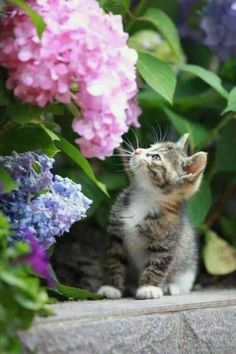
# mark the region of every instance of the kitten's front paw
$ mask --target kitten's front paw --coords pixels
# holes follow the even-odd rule
[[[122,294],[120,290],[112,286],[106,286],[107,285],[100,287],[100,288],[97,292],[98,295],[101,295],[107,297],[105,298],[114,299],[118,299],[122,297]]]
[[[136,298],[139,299],[157,299],[162,297],[163,295],[162,289],[158,287],[154,286],[152,286],[146,285],[148,286],[143,286],[138,288],[136,292]]]

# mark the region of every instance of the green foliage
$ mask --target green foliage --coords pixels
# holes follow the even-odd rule
[[[192,65],[184,64],[180,66],[179,65],[179,69],[185,72],[189,73],[198,77],[202,80],[204,81],[210,86],[216,90],[220,95],[226,99],[228,99],[228,94],[226,90],[224,88],[221,83],[221,79],[214,73],[199,66],[195,65]]]
[[[17,187],[17,184],[13,181],[11,177],[3,167],[0,162],[0,183],[2,187],[2,191],[1,192],[7,193],[13,190]]]
[[[207,271],[213,275],[223,275],[228,274],[236,270],[236,250],[214,232],[209,230],[206,234],[205,246],[203,250],[203,257]]]
[[[130,4],[130,0],[99,0],[100,5],[101,5],[104,10],[105,11],[109,13],[110,12],[114,13],[115,14],[119,14],[123,15],[128,11]]]
[[[39,151],[39,150],[43,151],[50,156],[53,156],[59,151],[52,140],[42,127],[39,125],[32,124],[28,124],[23,126],[22,125],[12,124],[8,129],[0,133],[0,155],[6,155],[11,154],[12,151],[22,152],[31,151]]]
[[[103,299],[103,296],[101,296],[86,290],[68,286],[58,283],[55,289],[51,290],[53,295],[58,296],[58,294],[60,298],[70,299],[77,300],[99,300]]]
[[[178,59],[179,61],[183,61],[184,57],[183,51],[182,50],[178,33],[176,27],[171,19],[166,14],[166,13],[159,9],[155,8],[149,8],[145,13],[140,19],[151,23],[156,29],[167,41],[174,54]]]
[[[235,87],[230,91],[229,96],[227,106],[225,109],[222,114],[223,114],[233,111],[231,112],[236,112],[236,87]]]
[[[18,243],[11,247],[7,247],[7,237],[10,233],[10,229],[6,219],[0,212],[0,334],[0,353],[12,353],[14,354],[21,353],[21,348],[17,334],[17,331],[29,328],[32,323],[35,314],[48,315],[52,313],[48,306],[49,299],[46,291],[40,284],[39,279],[29,274],[28,270],[25,264],[19,262],[20,256],[21,256],[29,252],[29,248],[27,244]]]
[[[55,142],[57,147],[67,155],[78,164],[85,174],[108,196],[108,194],[105,185],[100,182],[96,179],[95,175],[90,165],[87,160],[83,157],[77,148],[67,141],[65,139],[61,138],[60,140]]]
[[[205,180],[203,180],[200,189],[198,193],[192,197],[188,203],[188,212],[193,225],[196,227],[198,227],[203,223],[212,204],[212,195],[209,183]]]
[[[159,94],[169,102],[172,103],[174,93],[176,84],[176,78],[174,72],[168,64],[149,54],[140,52],[137,66],[140,73],[144,80]]]
[[[42,109],[39,107],[27,104],[22,103],[17,100],[11,100],[11,104],[7,106],[7,112],[11,120],[17,123],[24,124],[25,124],[33,120],[37,120],[40,116]]]
[[[202,144],[203,140],[204,142],[208,135],[208,132],[205,127],[196,122],[190,120],[179,115],[172,111],[168,108],[163,106],[163,109],[166,114],[171,121],[171,122],[181,136],[185,133],[189,133],[190,135],[189,140],[192,152],[197,147],[199,148]]]
[[[235,156],[236,148],[236,121],[234,120],[224,127],[224,128],[221,133],[218,137],[216,144],[216,154],[214,164],[214,168],[215,172],[236,172],[236,160]]]

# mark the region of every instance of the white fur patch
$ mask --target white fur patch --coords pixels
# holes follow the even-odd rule
[[[180,294],[180,290],[177,284],[171,283],[169,283],[165,285],[164,288],[164,292],[165,294],[174,295],[178,295]]]
[[[98,295],[101,295],[107,297],[105,298],[114,299],[118,299],[122,297],[122,294],[120,290],[112,286],[102,286],[97,292]]]
[[[137,226],[138,224],[142,225],[145,217],[149,213],[156,212],[156,214],[159,210],[158,202],[153,197],[153,191],[152,196],[146,191],[139,190],[139,194],[134,196],[130,203],[129,207],[123,211],[121,215],[124,223],[124,244],[126,248],[128,254],[132,262],[138,270],[142,270],[147,260],[146,242],[147,241],[137,234]]]
[[[163,295],[162,289],[158,287],[152,286],[142,286],[137,289],[136,296],[137,299],[157,299],[162,297]]]
[[[184,273],[175,274],[172,276],[171,277],[171,284],[175,284],[179,289],[179,293],[182,294],[184,294],[189,293],[193,286],[194,281],[196,276],[196,273],[192,271],[188,271]]]

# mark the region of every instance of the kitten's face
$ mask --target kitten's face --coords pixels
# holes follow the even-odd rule
[[[186,199],[196,192],[200,184],[203,172],[206,166],[206,153],[200,152],[187,158],[186,149],[188,135],[186,133],[177,143],[169,142],[156,143],[147,149],[136,149],[133,153],[130,159],[129,164],[135,179],[140,186],[140,187],[148,189],[150,187],[158,190],[165,195],[172,193],[178,194],[184,199]]]

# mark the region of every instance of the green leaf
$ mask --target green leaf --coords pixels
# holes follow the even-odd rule
[[[228,93],[224,88],[221,83],[221,79],[214,73],[206,69],[196,65],[183,64],[179,66],[179,70],[192,74],[203,80],[205,82],[210,86],[216,90],[220,95],[226,99],[228,99],[229,94]]]
[[[208,137],[208,132],[205,127],[201,125],[198,123],[188,120],[187,119],[172,111],[168,108],[164,106],[162,106],[163,111],[164,111],[178,132],[182,135],[186,133],[189,133],[190,135],[189,139],[190,145],[193,151],[196,147],[201,147],[201,143]]]
[[[58,283],[55,289],[50,289],[66,297],[67,298],[77,300],[100,300],[104,297],[91,292],[84,289],[77,288],[63,285],[63,284]]]
[[[53,156],[59,151],[52,140],[49,136],[41,126],[32,124],[29,124],[24,126],[20,125],[16,125],[5,131],[0,133],[0,155],[7,155],[12,153],[13,150],[19,153],[29,151],[41,151],[45,152],[48,156]]]
[[[29,122],[34,119],[38,118],[42,112],[42,110],[40,107],[27,104],[24,104],[17,100],[15,100],[11,102],[11,104],[7,106],[7,111],[11,119],[17,123],[24,124]]]
[[[199,226],[203,223],[212,204],[212,195],[209,184],[208,184],[206,180],[203,179],[200,189],[190,200],[188,203],[188,213],[192,222],[192,223],[195,227]]]
[[[52,130],[47,127],[43,124],[39,125],[41,126],[53,141],[59,141],[60,139],[58,135]]]
[[[206,240],[205,245],[203,251],[203,258],[205,266],[207,270],[210,274],[217,275],[223,275],[228,274],[236,270],[236,250],[214,232],[209,230],[206,234]]]
[[[7,1],[21,8],[31,19],[36,29],[39,38],[41,38],[44,31],[46,27],[46,25],[44,21],[40,15],[33,9],[23,0],[9,0]]]
[[[177,29],[176,29],[175,25],[168,15],[165,14],[162,10],[154,8],[149,8],[145,13],[140,19],[140,20],[144,20],[151,23],[158,31],[168,43],[173,52],[176,56],[178,58],[182,61],[184,60],[184,57],[180,42],[180,41]]]
[[[8,173],[0,163],[0,186],[2,183],[3,189],[4,190],[0,192],[8,193],[13,190],[17,188],[17,184],[16,184]]]
[[[228,112],[232,112],[230,111],[236,112],[236,87],[235,87],[230,91],[229,96],[227,106],[223,112],[221,113],[224,114]]]
[[[74,117],[79,118],[81,115],[78,107],[76,106],[78,105],[73,104],[75,103],[71,101],[71,102],[68,103],[67,106],[70,112],[71,112]]]
[[[0,211],[0,253],[3,249],[5,253],[5,249],[7,245],[7,236],[9,235],[10,231],[10,226],[7,219],[5,215]]]
[[[139,56],[137,66],[140,73],[143,78],[151,88],[152,88],[164,98],[169,102],[172,103],[176,85],[176,77],[173,71],[170,66],[166,63],[151,55],[146,53],[139,52]]]
[[[123,15],[128,11],[130,3],[130,0],[99,0],[99,2],[101,6],[104,10],[106,12],[111,12],[114,14],[119,14]]]
[[[95,175],[89,163],[81,154],[78,148],[77,148],[66,140],[62,138],[61,137],[59,141],[55,141],[55,145],[62,151],[78,164],[85,174],[102,190],[102,192],[109,196],[109,195],[104,184],[103,184],[97,180]]]
[[[226,126],[225,127],[218,136],[218,139],[216,143],[216,147],[214,167],[215,172],[235,172],[236,170],[236,160],[235,156],[236,148],[236,121],[234,120],[233,120]]]

